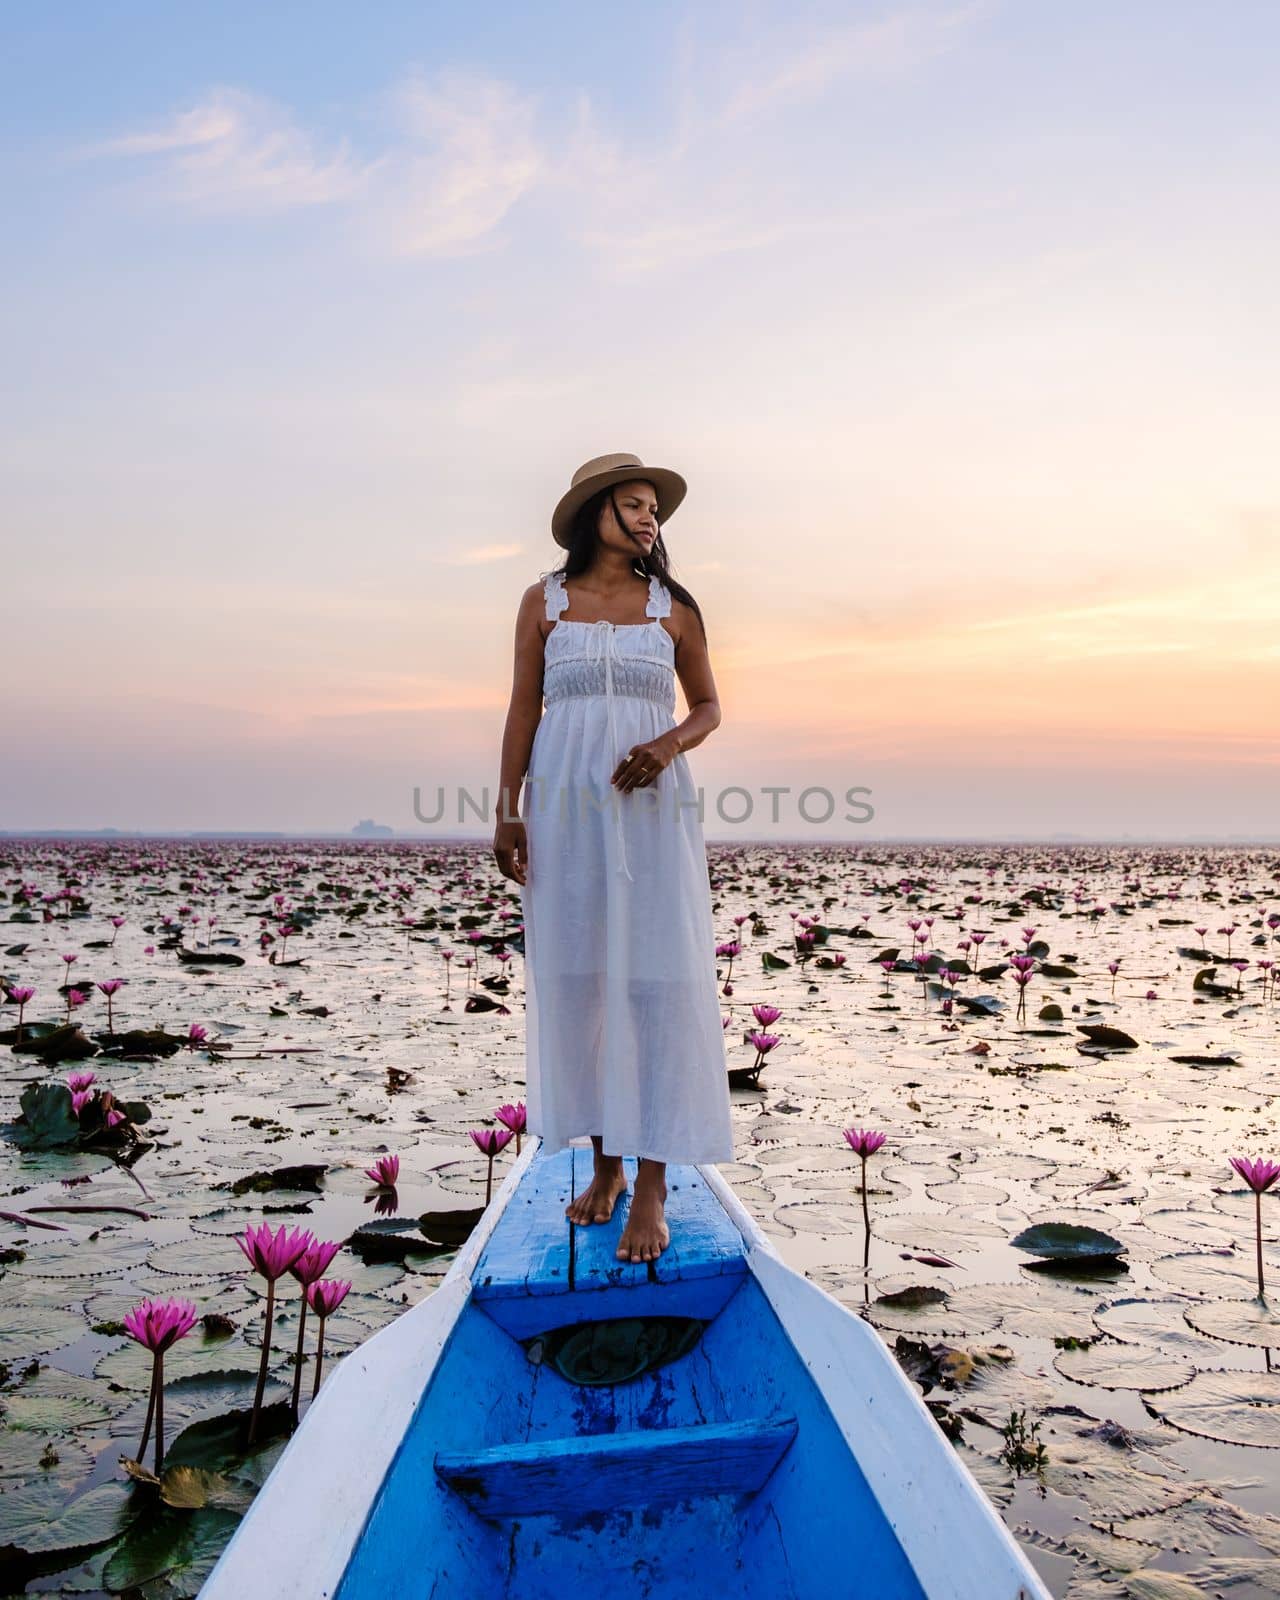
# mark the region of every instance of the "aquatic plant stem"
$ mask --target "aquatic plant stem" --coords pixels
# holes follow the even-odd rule
[[[1255,1190],[1256,1256],[1256,1261],[1259,1299],[1265,1299],[1264,1275],[1262,1241],[1262,1217],[1261,1210],[1262,1190]]]
[[[157,1477],[161,1474],[163,1463],[163,1352],[157,1351],[154,1370],[156,1439],[155,1443],[155,1463],[154,1470]]]
[[[147,1409],[142,1438],[137,1453],[137,1459],[139,1463],[143,1461],[150,1434],[155,1409],[157,1382],[157,1364],[154,1360]]]
[[[251,1446],[254,1442],[265,1386],[273,1322],[275,1285],[274,1279],[268,1279],[267,1299],[262,1351],[253,1406],[248,1433],[247,1441]]]
[[[291,1407],[295,1421],[297,1417],[304,1360],[304,1337],[307,1308],[307,1299],[304,1285],[301,1300],[301,1306]]]
[[[315,1371],[312,1396],[313,1402],[316,1397],[320,1384],[324,1349],[325,1317],[319,1317],[319,1327]]]

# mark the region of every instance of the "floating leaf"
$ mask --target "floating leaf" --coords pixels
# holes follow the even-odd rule
[[[79,1239],[69,1236],[48,1235],[33,1239],[28,1243],[26,1259],[12,1268],[14,1279],[39,1278],[98,1278],[137,1267],[145,1259],[150,1246],[147,1240],[132,1237],[121,1229],[105,1227],[92,1238]]]
[[[184,1238],[151,1247],[146,1257],[147,1265],[157,1272],[196,1278],[230,1276],[250,1272],[248,1260],[232,1237],[224,1235],[198,1235],[193,1233]],[[246,1226],[253,1219],[246,1219]]]
[[[1201,1252],[1189,1252],[1160,1257],[1152,1263],[1151,1270],[1160,1281],[1182,1291],[1198,1295],[1240,1298],[1256,1290],[1256,1271],[1253,1261],[1242,1256]]]
[[[5,1542],[3,1512],[9,1491],[19,1484],[51,1484],[51,1515],[55,1515],[69,1489],[83,1480],[93,1465],[93,1460],[85,1447],[77,1440],[67,1437],[58,1438],[54,1446],[56,1460],[49,1458],[49,1440],[32,1432],[0,1426],[0,1548]]]
[[[860,1204],[826,1200],[806,1200],[784,1204],[774,1211],[774,1221],[793,1231],[827,1237],[840,1237],[863,1229],[863,1218]]]
[[[1078,1030],[1084,1033],[1089,1044],[1103,1049],[1131,1049],[1138,1048],[1138,1041],[1123,1030],[1104,1024],[1087,1024],[1081,1023],[1076,1025]]]
[[[1113,1342],[1092,1344],[1089,1348],[1063,1351],[1056,1358],[1053,1365],[1065,1377],[1075,1382],[1111,1390],[1128,1390],[1152,1392],[1175,1388],[1189,1381],[1195,1370],[1191,1363],[1174,1356],[1153,1351],[1141,1345]]]
[[[947,1299],[947,1291],[936,1287],[923,1285],[910,1285],[900,1290],[877,1296],[876,1304],[886,1306],[914,1310],[924,1306],[943,1304]]]
[[[1038,1223],[1020,1233],[1010,1241],[1011,1247],[1049,1260],[1078,1261],[1090,1258],[1114,1257],[1124,1253],[1125,1247],[1111,1235],[1096,1229],[1067,1222]]]
[[[33,1306],[16,1299],[0,1307],[0,1360],[15,1364],[36,1355],[42,1355],[74,1341],[86,1332],[86,1321],[80,1313],[47,1306]],[[14,1294],[14,1279],[9,1278],[8,1293]]]
[[[1262,1448],[1280,1448],[1280,1372],[1201,1371],[1188,1384],[1166,1396],[1143,1399],[1151,1414],[1183,1431],[1223,1442]]]
[[[1280,1314],[1273,1305],[1255,1298],[1247,1301],[1215,1301],[1190,1307],[1184,1313],[1185,1319],[1193,1329],[1211,1338],[1237,1344],[1280,1349]]]
[[[18,1488],[4,1495],[1,1504],[5,1540],[30,1555],[44,1554],[87,1547],[108,1542],[118,1537],[137,1513],[138,1507],[132,1502],[125,1486],[118,1483],[106,1483],[90,1489],[61,1508],[56,1515],[50,1517],[47,1495],[44,1489]]]
[[[237,1513],[211,1507],[189,1512],[165,1508],[156,1518],[136,1523],[110,1557],[103,1571],[107,1587],[114,1593],[136,1589],[161,1578],[167,1578],[167,1595],[196,1597],[238,1523]]]

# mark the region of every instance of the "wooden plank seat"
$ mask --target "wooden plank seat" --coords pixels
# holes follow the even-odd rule
[[[473,1300],[492,1320],[519,1339],[575,1323],[626,1316],[665,1315],[713,1319],[745,1280],[747,1272],[742,1236],[693,1165],[669,1165],[666,1178],[668,1192],[665,1210],[672,1241],[655,1262],[635,1263],[618,1259],[616,1249],[627,1220],[638,1167],[634,1157],[623,1160],[629,1190],[619,1197],[609,1222],[575,1226],[563,1215],[573,1196],[588,1187],[593,1169],[591,1148],[572,1147],[535,1160],[519,1193],[508,1205],[476,1264],[472,1279]]]
[[[473,1450],[437,1452],[434,1462],[436,1474],[480,1515],[493,1518],[549,1514],[579,1518],[630,1506],[664,1504],[722,1494],[755,1494],[764,1484],[798,1432],[795,1417],[763,1418],[727,1423],[696,1424],[663,1429],[545,1439]]]

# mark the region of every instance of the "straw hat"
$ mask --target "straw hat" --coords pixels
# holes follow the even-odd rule
[[[652,483],[657,493],[659,525],[664,524],[684,498],[688,486],[682,476],[670,469],[646,467],[637,456],[626,453],[612,453],[588,460],[574,473],[569,490],[560,499],[552,516],[551,529],[557,543],[568,549],[571,542],[570,530],[574,516],[582,504],[600,490],[611,485],[638,479]]]

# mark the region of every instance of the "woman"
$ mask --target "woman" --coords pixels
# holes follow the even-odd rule
[[[503,739],[494,853],[501,873],[521,885],[525,935],[527,1124],[551,1152],[586,1134],[594,1147],[594,1178],[565,1211],[572,1224],[607,1222],[625,1185],[623,1154],[639,1157],[634,1194],[616,1255],[632,1262],[655,1260],[671,1241],[664,1215],[666,1163],[731,1162],[733,1151],[723,1027],[716,988],[713,924],[699,798],[683,752],[703,741],[721,722],[700,610],[690,594],[670,576],[661,529],[686,494],[684,478],[626,453],[593,458],[576,472],[552,519],[553,538],[569,552],[562,565],[525,590],[517,617],[513,690]],[[690,708],[683,722],[674,721],[676,675]]]

